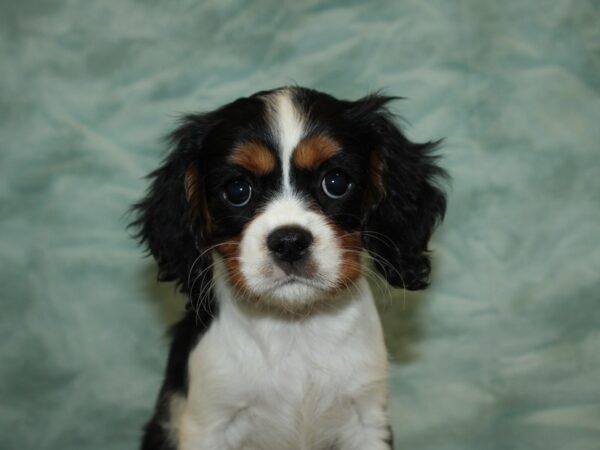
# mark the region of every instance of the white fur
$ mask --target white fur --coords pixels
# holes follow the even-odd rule
[[[293,153],[298,144],[305,134],[305,120],[300,112],[293,104],[291,89],[287,88],[276,91],[265,99],[267,103],[271,128],[278,140],[279,146],[278,150],[282,166],[282,182],[284,192],[289,194],[293,191],[290,180],[290,166]]]
[[[291,318],[275,314],[259,313],[235,296],[224,276],[222,262],[218,261],[216,272],[216,295],[220,302],[220,313],[191,354],[189,361],[190,384],[186,404],[176,422],[181,450],[245,449],[250,450],[324,450],[334,443],[342,450],[387,449],[386,385],[387,361],[381,327],[368,284],[363,278],[353,287],[341,292],[328,309],[302,317]]]

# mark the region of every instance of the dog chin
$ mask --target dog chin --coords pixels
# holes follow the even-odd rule
[[[281,283],[279,283],[266,294],[272,300],[284,303],[284,305],[290,304],[299,305],[311,303],[318,300],[324,296],[325,292],[324,290],[309,284],[301,280],[291,279]]]
[[[325,286],[321,286],[316,282],[309,279],[304,279],[297,277],[289,277],[285,279],[271,280],[264,280],[253,290],[251,286],[249,290],[253,295],[254,299],[254,304],[260,307],[265,307],[269,309],[277,309],[286,312],[301,312],[306,308],[325,301],[331,298],[332,291]]]

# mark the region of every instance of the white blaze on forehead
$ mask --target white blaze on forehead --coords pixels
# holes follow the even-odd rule
[[[295,106],[292,99],[292,91],[289,89],[283,89],[272,94],[266,99],[268,104],[269,112],[269,117],[272,129],[278,141],[278,150],[282,165],[282,178],[284,191],[291,192],[290,175],[290,168],[291,160],[294,150],[302,138],[305,132],[304,128],[305,124],[302,115]]]

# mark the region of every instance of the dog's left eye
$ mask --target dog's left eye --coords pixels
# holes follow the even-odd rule
[[[334,199],[338,199],[344,196],[348,192],[352,185],[351,181],[347,175],[344,172],[337,170],[328,173],[324,176],[321,185],[324,192],[327,196]]]
[[[252,195],[252,188],[250,184],[246,181],[242,179],[236,179],[226,184],[223,194],[224,198],[231,204],[236,207],[240,207],[244,206],[249,203]]]

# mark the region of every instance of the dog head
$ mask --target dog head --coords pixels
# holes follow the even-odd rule
[[[239,294],[266,304],[287,307],[307,304],[330,296],[352,284],[362,273],[361,254],[370,254],[376,268],[391,285],[412,290],[425,288],[428,283],[430,268],[427,245],[436,224],[443,216],[447,199],[437,183],[445,172],[438,167],[432,152],[436,143],[417,144],[409,141],[394,123],[386,106],[393,98],[374,94],[355,101],[344,101],[316,91],[298,87],[285,87],[239,99],[212,112],[184,117],[180,127],[171,134],[172,149],[161,166],[151,174],[152,184],[146,197],[136,205],[137,219],[133,224],[159,265],[159,280],[177,282],[193,302],[201,298],[204,290],[209,288],[215,259],[223,262],[229,282]]]

